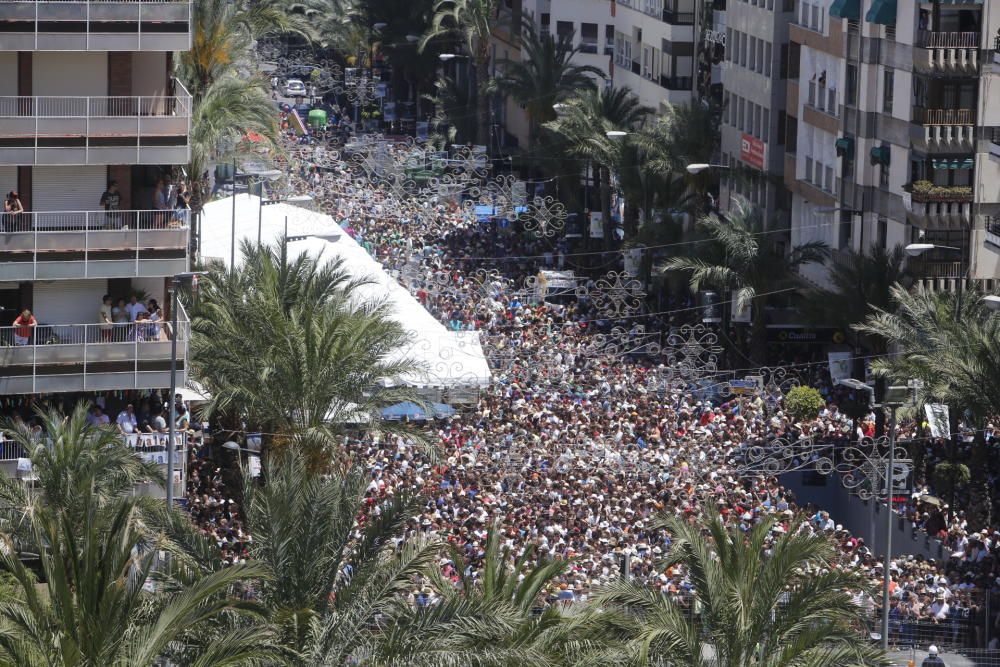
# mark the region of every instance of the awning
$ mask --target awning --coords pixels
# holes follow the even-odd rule
[[[896,24],[897,6],[897,0],[874,0],[872,5],[866,15],[866,21],[877,24],[894,26]]]
[[[835,0],[830,8],[830,14],[832,17],[852,20],[860,20],[861,9],[860,0]]]
[[[853,159],[854,155],[854,139],[850,137],[843,137],[837,139],[835,143],[836,148],[836,152],[839,157],[845,157],[849,160]]]
[[[877,146],[872,148],[870,152],[871,164],[881,164],[887,166],[890,164],[891,151],[889,146]]]
[[[932,159],[932,168],[938,170],[949,170],[972,169],[974,165],[974,160],[971,158],[966,158],[964,159]]]

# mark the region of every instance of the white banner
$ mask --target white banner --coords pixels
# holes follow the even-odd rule
[[[948,405],[943,404],[925,404],[924,408],[927,421],[930,428],[932,437],[937,438],[946,438],[950,437],[950,418]]]
[[[603,212],[589,212],[590,220],[590,238],[604,238],[603,219]]]
[[[828,352],[828,358],[829,368],[832,381],[835,383],[840,380],[851,378],[852,354],[849,350],[845,352]]]

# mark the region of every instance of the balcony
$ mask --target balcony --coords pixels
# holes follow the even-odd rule
[[[904,197],[904,203],[908,212],[908,216],[915,225],[925,228],[935,228],[964,227],[970,223],[973,197],[972,188],[967,186],[934,186],[926,181],[920,181],[903,187],[908,192]]]
[[[83,1],[69,0],[3,0],[0,4],[0,51],[187,51],[191,45],[191,21],[192,3],[188,0],[134,0],[128,1],[106,0]]]
[[[693,25],[694,23],[695,16],[694,12],[680,12],[665,8],[662,12],[662,21],[671,25]]]
[[[48,97],[34,96],[0,97],[0,163],[24,165],[184,164],[190,159],[190,149],[188,139],[191,117],[191,96],[177,80],[178,95],[159,97],[124,96],[108,97]]]
[[[974,75],[978,69],[979,47],[980,34],[976,32],[943,32],[921,31],[918,36],[918,47],[924,49],[924,53],[914,52],[914,65],[920,70],[934,73]]]
[[[974,110],[970,109],[932,109],[920,107],[914,107],[913,122],[922,125],[973,125],[975,116]]]
[[[173,333],[169,322],[112,325],[90,324],[54,324],[40,323],[30,331],[22,327],[0,326],[0,395],[152,389],[168,387]],[[183,386],[190,329],[188,318],[182,307],[178,312],[177,349],[178,368],[177,385]]]
[[[63,212],[28,212],[8,217],[0,223],[0,281],[20,281],[98,278],[166,277],[187,270],[187,250],[190,236],[189,211],[67,211]]]
[[[693,90],[693,79],[689,76],[671,76],[661,75],[659,83],[664,88],[668,90],[672,90],[689,91]]]
[[[143,433],[120,436],[124,442],[146,461],[157,465],[166,477],[166,467],[167,445],[170,439],[168,434],[156,433]],[[12,478],[29,479],[34,477],[28,461],[28,453],[23,447],[0,433],[0,473]],[[187,460],[187,433],[174,433],[174,468],[180,478],[175,481],[174,498],[184,498]],[[165,490],[151,482],[144,482],[136,485],[134,491],[138,494],[161,498],[165,497]]]
[[[907,264],[907,268],[916,276],[922,278],[960,278],[966,273],[966,266],[963,262],[957,261],[929,261],[910,259]]]
[[[993,127],[989,131],[989,153],[992,160],[1000,160],[1000,128]]]

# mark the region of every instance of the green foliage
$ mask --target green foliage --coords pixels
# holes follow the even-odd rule
[[[768,517],[745,533],[735,526],[727,528],[710,507],[704,513],[716,517],[701,524],[672,516],[657,521],[673,538],[665,566],[679,566],[691,576],[696,600],[693,610],[680,606],[673,598],[623,578],[611,584],[596,597],[596,603],[609,611],[608,623],[617,625],[629,642],[619,664],[668,665],[675,667],[767,667],[775,665],[809,665],[813,667],[871,667],[889,664],[885,656],[870,643],[859,641],[856,627],[865,621],[863,607],[854,602],[853,595],[860,590],[870,594],[867,583],[858,573],[843,569],[827,569],[838,548],[827,536],[802,534],[794,522],[787,531],[774,535],[775,519]],[[705,661],[709,651],[714,659]]]
[[[324,465],[335,452],[338,429],[349,423],[376,430],[382,428],[381,409],[401,401],[414,399],[414,393],[400,380],[408,374],[423,372],[421,367],[399,351],[405,350],[410,338],[400,324],[389,317],[386,307],[357,297],[357,290],[367,283],[351,279],[340,261],[327,261],[304,254],[289,259],[286,243],[273,248],[243,244],[243,263],[238,271],[213,270],[203,283],[192,324],[193,371],[211,395],[204,414],[248,420],[266,431],[280,434],[286,443],[310,449],[317,465]]]
[[[819,412],[824,406],[825,402],[819,391],[814,388],[806,386],[798,386],[792,388],[786,395],[783,402],[785,411],[796,421],[806,421],[814,419],[818,416]]]
[[[946,498],[951,497],[960,489],[968,484],[971,479],[971,474],[968,466],[962,463],[950,462],[945,461],[939,463],[935,466],[933,476],[935,489],[942,496]]]

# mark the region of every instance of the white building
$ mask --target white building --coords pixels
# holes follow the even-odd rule
[[[918,2],[911,0],[800,0],[789,34],[788,129],[785,162],[785,182],[794,193],[792,243],[818,239],[840,250],[923,242],[952,247],[958,250],[934,250],[911,260],[910,266],[925,289],[954,290],[965,275],[983,288],[993,289],[1000,274],[1000,180],[1000,64],[995,40],[1000,24],[996,3],[973,0]],[[813,268],[812,278],[823,281],[823,271]]]
[[[33,0],[10,0],[0,3],[0,180],[3,193],[18,192],[25,213],[3,217],[0,245],[0,395],[75,394],[87,399],[103,392],[168,388],[172,330],[164,325],[155,340],[136,341],[134,336],[106,336],[97,321],[103,295],[127,299],[134,293],[158,300],[168,318],[167,277],[188,269],[189,226],[186,216],[152,210],[156,182],[189,160],[190,95],[172,75],[174,52],[191,48],[191,0],[45,2]],[[30,308],[39,322],[28,345],[14,345],[13,320],[23,308]],[[107,214],[98,203],[111,180],[117,181],[120,192],[119,211]],[[178,338],[180,384],[184,376],[187,322],[182,312]]]

